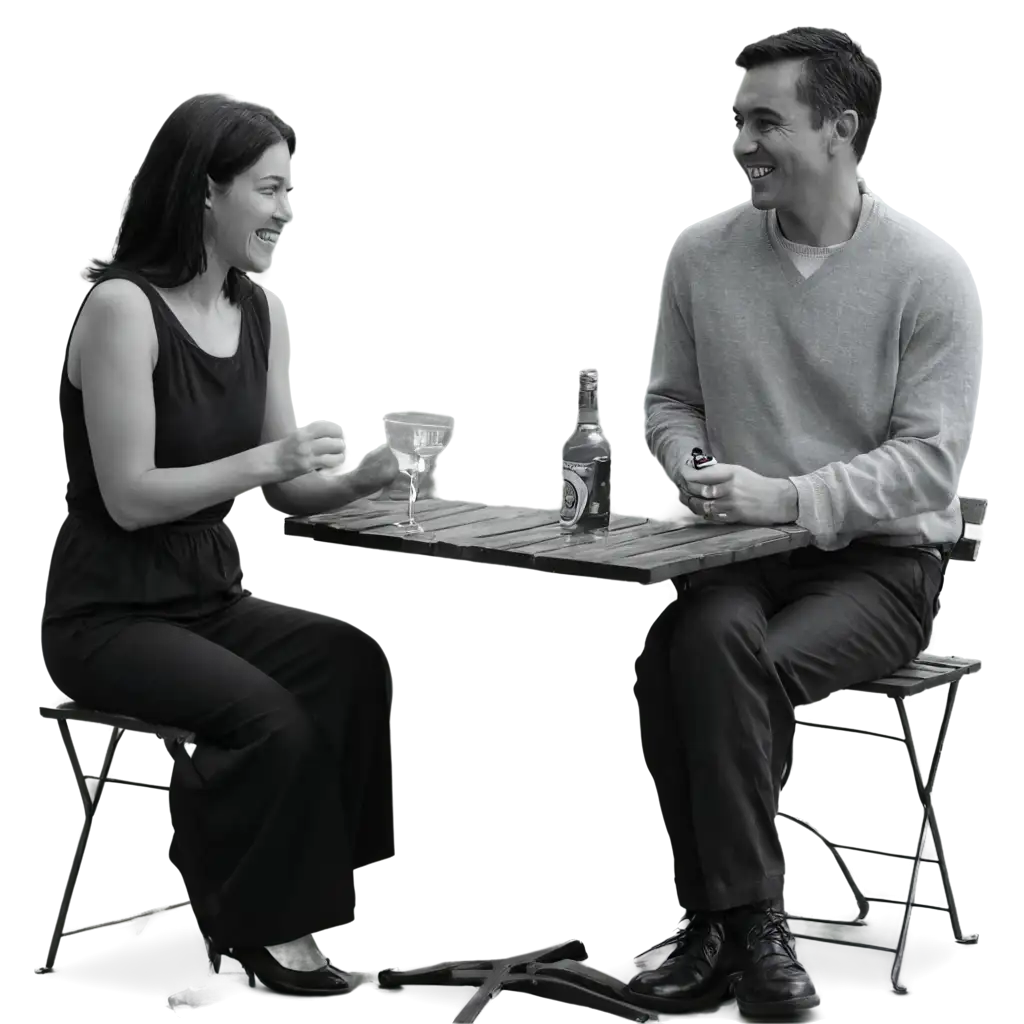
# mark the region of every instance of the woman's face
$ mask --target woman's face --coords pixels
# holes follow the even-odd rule
[[[273,252],[284,225],[293,218],[287,194],[291,190],[290,157],[287,144],[282,141],[268,148],[254,165],[240,174],[225,188],[210,182],[206,228],[208,243],[224,262],[244,272],[260,273],[267,270],[271,264]]]

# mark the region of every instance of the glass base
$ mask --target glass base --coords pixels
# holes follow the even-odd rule
[[[419,523],[414,520],[405,520],[391,524],[402,531],[403,535],[420,534],[424,534],[424,529]]]

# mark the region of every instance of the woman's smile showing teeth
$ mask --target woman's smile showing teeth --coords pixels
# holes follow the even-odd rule
[[[269,229],[261,229],[255,233],[257,238],[266,245],[272,246],[276,244],[279,236],[279,232]]]

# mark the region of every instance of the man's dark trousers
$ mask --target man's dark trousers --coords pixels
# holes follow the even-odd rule
[[[719,910],[783,896],[784,859],[775,823],[783,771],[792,754],[796,706],[821,700],[834,691],[882,677],[909,662],[928,646],[949,553],[907,548],[899,549],[859,541],[831,553],[813,547],[711,569],[674,580],[678,596],[653,624],[635,669],[644,757],[654,779],[672,847],[679,904],[689,912]]]

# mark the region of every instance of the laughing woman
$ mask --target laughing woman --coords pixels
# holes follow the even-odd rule
[[[169,854],[184,880],[215,970],[227,954],[270,988],[291,993],[343,993],[353,981],[321,955],[312,934],[353,920],[353,868],[393,856],[390,732],[391,680],[387,659],[374,639],[343,621],[257,599],[243,588],[238,550],[224,519],[236,496],[260,485],[269,505],[285,514],[310,514],[339,507],[392,483],[398,467],[385,445],[367,455],[356,469],[341,476],[327,472],[344,462],[342,429],[323,420],[297,430],[290,396],[288,332],[282,302],[247,276],[267,270],[282,230],[292,218],[288,197],[295,133],[269,109],[205,94],[183,103],[159,130],[131,188],[112,261],[95,261],[85,275],[92,282],[69,336],[59,393],[68,475],[67,514],[52,555],[42,626],[43,655],[54,683],[70,698],[89,707],[185,728],[197,736],[192,757],[179,747],[169,792],[174,835]]]

